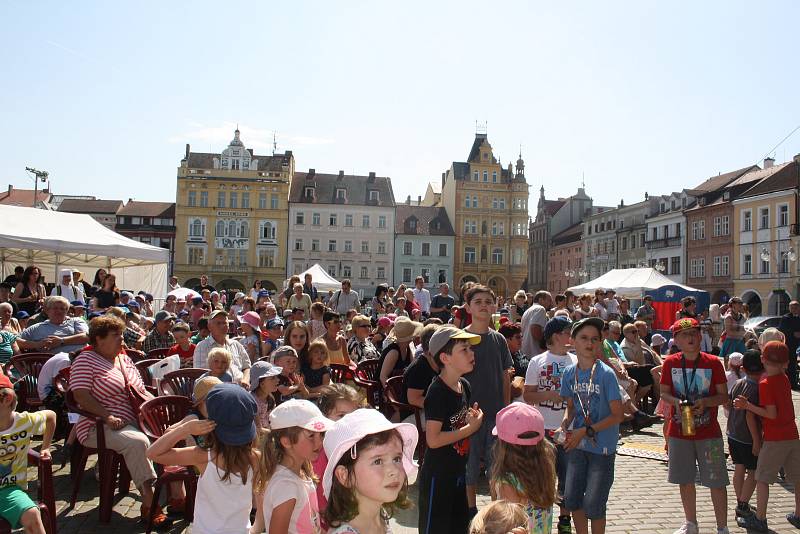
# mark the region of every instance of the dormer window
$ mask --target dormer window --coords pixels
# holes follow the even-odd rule
[[[341,200],[345,200],[346,198],[346,190],[343,188],[337,188],[336,191],[336,199]]]
[[[375,190],[370,190],[369,193],[369,200],[372,201],[379,201],[379,191]]]
[[[416,231],[417,226],[417,222],[416,219],[411,219],[408,221],[409,229],[411,229],[409,230]]]
[[[304,196],[307,197],[313,198],[314,196],[314,187],[305,187],[304,190]]]

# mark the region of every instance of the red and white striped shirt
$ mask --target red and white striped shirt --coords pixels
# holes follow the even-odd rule
[[[131,405],[125,385],[125,378],[121,372],[124,366],[128,383],[139,391],[145,391],[141,376],[131,359],[126,355],[122,354],[113,362],[92,351],[85,351],[78,355],[72,364],[69,384],[71,390],[86,389],[90,391],[93,396],[110,414],[138,427],[138,418]],[[82,416],[76,426],[76,431],[79,441],[83,443],[95,422]]]

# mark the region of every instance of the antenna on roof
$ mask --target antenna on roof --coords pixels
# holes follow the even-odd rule
[[[585,189],[585,172],[582,171],[582,178],[581,187]]]
[[[272,151],[273,157],[276,153],[277,149],[276,137],[276,133],[277,132],[273,131],[273,153]]]

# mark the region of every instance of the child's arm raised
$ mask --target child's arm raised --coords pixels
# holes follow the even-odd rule
[[[147,449],[147,459],[163,465],[203,465],[207,463],[208,455],[207,451],[199,447],[173,448],[176,444],[192,435],[205,435],[212,431],[216,425],[213,421],[196,419],[174,426],[163,435]]]
[[[456,430],[446,432],[442,432],[442,421],[426,420],[426,441],[429,448],[438,448],[452,444],[473,434],[480,428],[483,420],[483,413],[476,402],[468,411],[466,419],[466,425]]]

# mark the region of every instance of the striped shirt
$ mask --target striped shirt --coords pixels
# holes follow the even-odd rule
[[[70,390],[86,389],[112,415],[119,418],[128,423],[138,426],[138,420],[128,396],[122,371],[124,365],[128,383],[140,391],[144,391],[144,385],[139,372],[130,358],[125,355],[121,355],[113,362],[92,351],[86,351],[77,356],[71,366],[70,383]],[[81,416],[76,426],[77,436],[80,442],[84,442],[90,430],[94,425],[94,421]]]

